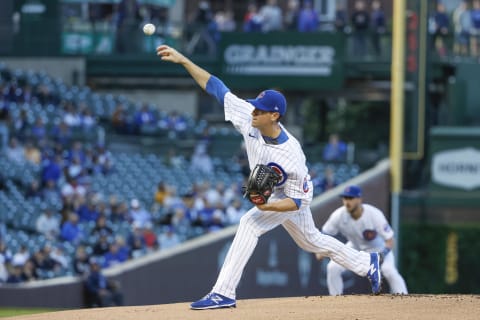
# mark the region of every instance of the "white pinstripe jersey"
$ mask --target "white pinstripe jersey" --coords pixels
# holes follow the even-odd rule
[[[356,220],[351,217],[350,213],[346,209],[344,205],[333,212],[322,228],[322,232],[332,235],[336,235],[340,232],[352,244],[355,249],[371,252],[381,250],[384,246],[385,241],[393,237],[394,233],[382,212],[377,208],[368,204],[362,204],[363,208],[363,212],[360,218]]]
[[[263,138],[260,131],[256,128],[252,127],[251,123],[254,106],[230,92],[227,92],[224,97],[225,120],[231,122],[238,131],[242,134],[245,144],[249,162],[250,170],[254,168],[256,164],[268,164],[282,174],[282,179],[275,188],[271,199],[281,199],[287,197],[302,200],[302,207],[310,204],[313,194],[313,188],[306,164],[306,158],[299,142],[280,124],[281,128],[289,138],[284,143],[276,144],[267,144]]]

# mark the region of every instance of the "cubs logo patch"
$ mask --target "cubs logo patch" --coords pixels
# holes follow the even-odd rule
[[[281,166],[276,163],[272,162],[266,164],[273,169],[276,173],[280,175],[280,179],[278,183],[274,186],[280,186],[284,184],[288,177],[288,176],[285,171]]]
[[[385,232],[389,232],[391,228],[390,227],[388,223],[384,225],[383,229]]]
[[[368,230],[364,230],[362,234],[363,234],[363,238],[368,241],[370,241],[376,238],[377,234],[376,230],[370,230],[366,229]]]
[[[308,180],[307,177],[304,177],[303,185],[303,189],[304,193],[307,193],[309,190]]]
[[[264,97],[265,93],[265,91],[263,91],[259,93],[256,99],[260,99],[260,98]]]

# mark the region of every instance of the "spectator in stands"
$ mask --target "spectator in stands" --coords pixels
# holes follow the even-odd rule
[[[181,208],[183,207],[178,207],[173,210],[173,212],[170,223],[171,227],[178,231],[181,234],[186,234],[191,230],[189,230],[191,226],[191,221],[187,213],[188,208],[187,207]],[[159,242],[161,243],[160,239]]]
[[[53,247],[50,253],[50,257],[54,262],[57,267],[56,268],[56,273],[57,275],[61,275],[66,271],[68,270],[70,263],[70,257],[65,253],[63,245],[60,243],[56,243]]]
[[[67,178],[67,182],[61,187],[61,195],[64,200],[67,198],[72,199],[82,198],[85,197],[87,191],[85,187],[83,185],[79,184],[78,179],[74,178]]]
[[[244,32],[258,32],[262,31],[262,19],[258,12],[258,8],[256,3],[254,2],[250,2],[247,7],[247,11],[244,16],[242,28]]]
[[[163,129],[169,131],[171,137],[173,137],[179,135],[181,136],[184,135],[187,129],[187,120],[176,111],[171,111],[166,117],[162,119],[158,122],[158,126]]]
[[[50,278],[61,272],[62,266],[56,261],[51,257],[52,248],[50,244],[46,244],[39,250],[35,251],[32,258],[32,262],[33,262],[37,271],[42,278]]]
[[[91,134],[92,132],[95,128],[97,124],[97,121],[92,112],[85,104],[86,103],[82,103],[80,110],[79,117],[80,115],[80,126],[83,130],[86,133]]]
[[[129,207],[127,202],[123,201],[119,201],[118,205],[112,207],[111,214],[109,218],[113,223],[119,223],[124,221],[128,221],[129,217]]]
[[[214,232],[224,228],[225,226],[225,209],[222,203],[217,203],[213,212],[212,216],[211,221],[207,229],[207,232]]]
[[[22,108],[19,115],[11,121],[13,121],[12,125],[14,134],[19,140],[23,142],[27,137],[31,138],[31,127],[29,123],[28,117],[27,110]],[[1,109],[2,98],[0,95],[0,107]],[[1,142],[0,143],[0,150],[2,149]],[[0,119],[1,119],[1,115],[0,114]],[[0,126],[1,124],[1,120],[0,121]]]
[[[242,203],[240,199],[235,197],[227,207],[226,210],[226,221],[228,225],[238,224],[240,220],[244,213],[244,211],[242,208]]]
[[[60,236],[62,240],[67,241],[73,244],[79,244],[85,237],[83,231],[79,225],[79,218],[77,214],[71,211],[68,216],[68,220],[63,223],[61,227]]]
[[[80,223],[81,222],[95,222],[97,227],[98,221],[100,217],[97,208],[97,203],[95,199],[90,195],[87,195],[87,196],[84,201],[80,204],[76,212],[78,214]]]
[[[319,25],[319,21],[318,14],[314,8],[311,0],[304,0],[303,5],[299,13],[298,20],[297,30],[300,32],[313,32],[318,30]]]
[[[13,258],[13,255],[10,249],[8,248],[4,237],[6,233],[6,229],[5,231],[3,227],[2,230],[2,237],[0,240],[0,257],[2,257],[4,259],[5,263],[10,264]]]
[[[212,160],[210,156],[207,152],[207,147],[203,144],[197,144],[194,150],[194,152],[191,158],[190,167],[193,170],[197,170],[202,173],[208,175],[214,174],[213,173],[214,169]]]
[[[133,36],[139,25],[141,20],[139,9],[140,9],[140,5],[138,0],[121,0],[117,8],[116,16],[114,20],[116,24],[116,40],[115,38],[116,51],[121,54],[135,51],[137,48],[134,37]]]
[[[45,125],[45,123],[42,117],[37,117],[34,124],[33,125],[30,130],[32,139],[36,140],[37,141],[42,140],[47,138],[47,129]]]
[[[40,182],[35,178],[33,178],[28,184],[25,191],[25,197],[28,199],[36,199],[40,200],[43,199],[43,191],[40,185]]]
[[[5,151],[5,153],[8,159],[16,163],[24,163],[25,161],[25,152],[23,147],[19,142],[17,138],[12,136]]]
[[[350,27],[348,21],[348,17],[345,5],[341,2],[340,3],[336,3],[335,20],[334,25],[335,25],[335,29],[339,32],[346,33],[350,33]]]
[[[58,102],[58,97],[54,94],[52,93],[51,89],[48,84],[40,83],[36,88],[34,95],[38,100],[39,103],[44,106],[49,104],[58,105],[59,101]]]
[[[177,154],[176,149],[172,147],[168,151],[166,159],[166,164],[174,168],[180,168],[185,162],[185,158],[181,155]]]
[[[60,233],[60,220],[53,210],[52,208],[46,208],[42,213],[36,220],[36,230],[50,240],[56,240]]]
[[[25,155],[25,159],[31,164],[38,165],[41,163],[42,158],[40,150],[34,145],[33,141],[29,139],[25,142],[24,151]]]
[[[213,13],[211,9],[209,1],[205,1],[201,0],[199,4],[193,20],[190,24],[189,29],[193,31],[192,35],[186,46],[186,51],[190,54],[197,53],[206,53],[211,56],[216,53],[218,31],[218,27],[215,22]]]
[[[63,122],[65,122],[69,127],[73,128],[77,128],[81,126],[81,117],[72,101],[65,101],[64,104],[64,109]]]
[[[108,225],[106,216],[104,215],[99,215],[96,220],[95,226],[90,233],[94,236],[98,236],[101,234],[105,234],[109,236],[113,235],[113,229]]]
[[[104,260],[103,267],[106,268],[111,267],[120,263],[122,263],[128,260],[128,252],[127,252],[121,248],[120,244],[116,241],[115,241],[110,244],[109,249],[103,256]]]
[[[146,246],[145,239],[143,235],[143,228],[137,223],[133,223],[130,231],[128,235],[127,242],[127,243],[130,248],[131,257],[134,258],[140,257],[146,253]]]
[[[267,0],[266,4],[261,7],[259,13],[262,23],[262,31],[265,32],[279,31],[283,30],[283,15],[282,10],[278,4],[278,0]]]
[[[46,203],[51,204],[60,203],[61,201],[61,195],[60,190],[57,186],[54,180],[51,179],[46,181],[46,185],[43,187],[42,192],[43,198]]]
[[[96,242],[94,243],[93,248],[93,255],[98,257],[100,256],[104,256],[110,249],[110,245],[111,243],[109,235],[105,232],[101,232]]]
[[[77,179],[81,176],[83,169],[83,165],[79,156],[74,156],[69,163],[66,168],[67,177],[73,179]]]
[[[23,266],[25,263],[30,257],[30,253],[26,245],[21,245],[18,250],[18,251],[13,254],[11,261],[12,266]]]
[[[150,213],[148,211],[141,207],[140,202],[138,199],[134,198],[135,199],[132,199],[130,204],[129,219],[132,223],[137,223],[141,228],[145,227],[147,223],[151,223],[152,218]]]
[[[165,200],[170,194],[170,192],[167,186],[164,182],[159,182],[157,185],[157,189],[156,189],[154,197],[154,201],[160,205],[163,206],[165,205]]]
[[[0,284],[6,282],[7,280],[9,275],[8,272],[5,259],[1,254],[0,256]]]
[[[174,247],[181,243],[181,241],[178,235],[175,231],[175,227],[169,226],[171,227],[167,227],[166,231],[163,232],[159,235],[158,240],[160,250],[163,250]]]
[[[86,277],[89,271],[89,262],[90,258],[88,254],[84,245],[78,245],[76,248],[74,257],[73,258],[73,269],[76,275],[83,276],[81,277]]]
[[[95,259],[91,259],[89,273],[84,283],[87,296],[87,305],[90,307],[102,307],[119,306],[123,305],[123,296],[120,291],[118,284],[108,280],[101,271],[100,263]]]
[[[323,160],[329,162],[341,162],[346,160],[347,150],[347,144],[341,140],[337,134],[330,134],[328,143],[325,146],[323,150]]]
[[[53,181],[56,186],[58,186],[59,181],[63,176],[63,160],[60,154],[55,155],[50,157],[45,160],[42,165],[42,184],[45,185],[47,184],[47,181]]]
[[[300,10],[300,1],[298,0],[289,0],[287,3],[287,8],[284,17],[284,23],[286,30],[291,31],[297,31],[298,29],[298,22]]]
[[[11,269],[8,277],[6,282],[10,284],[15,284],[23,282],[22,272],[23,270],[23,266],[21,265],[16,265],[11,268]]]
[[[370,17],[369,13],[366,9],[366,5],[364,0],[356,0],[355,2],[354,9],[351,16],[351,22],[353,30],[353,49],[354,54],[364,58],[367,54],[367,36],[368,30],[370,26]]]
[[[445,6],[442,2],[438,2],[436,7],[436,11],[434,14],[434,26],[433,43],[438,55],[443,57],[447,54],[447,50],[445,42],[446,42],[446,37],[449,35],[450,19]]]
[[[59,123],[53,126],[50,132],[51,139],[55,142],[59,144],[62,148],[66,148],[70,145],[73,135],[72,130],[64,121],[60,121]]]
[[[11,121],[9,104],[3,96],[4,95],[0,95],[0,151],[7,147],[9,139],[10,139],[10,121]]]
[[[150,223],[146,223],[143,228],[142,233],[144,240],[146,248],[148,251],[152,251],[158,249],[158,241],[157,236],[154,231],[153,229],[153,225],[150,221]]]
[[[337,186],[338,184],[337,180],[336,180],[334,168],[331,166],[327,166],[325,169],[323,176],[315,187],[319,187],[321,191],[321,192],[325,192]]]
[[[134,129],[136,133],[141,133],[143,129],[144,130],[150,131],[154,129],[155,126],[156,128],[156,122],[157,120],[153,112],[149,107],[148,105],[144,104],[143,104],[140,110],[136,111],[134,115],[134,123],[135,129]]]
[[[480,57],[480,0],[474,0],[473,3],[471,13],[471,17],[472,27],[470,30],[471,37],[470,38],[470,45],[471,55],[474,57]]]
[[[22,268],[21,277],[22,282],[28,282],[38,280],[39,278],[36,267],[32,260],[27,260],[23,266]]]
[[[229,10],[225,11],[219,11],[215,14],[214,18],[219,32],[232,32],[236,30],[236,24],[233,16],[233,12]]]
[[[377,57],[382,56],[382,51],[381,40],[386,32],[386,19],[382,4],[380,0],[374,0],[371,5],[372,6],[371,15],[371,24],[372,40],[373,48]]]
[[[468,2],[464,0],[465,1],[461,1],[455,9],[452,15],[452,21],[454,29],[455,35],[455,40],[454,44],[453,51],[456,56],[468,56],[469,48],[470,36],[470,32],[472,25],[471,13],[468,6]]]
[[[111,119],[111,123],[116,133],[123,134],[131,133],[130,126],[128,119],[127,113],[123,104],[119,103],[115,108],[115,109],[112,114]]]

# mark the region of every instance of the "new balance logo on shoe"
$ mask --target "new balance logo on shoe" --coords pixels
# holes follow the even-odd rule
[[[375,265],[373,263],[372,265],[371,263],[370,268],[368,272],[370,274],[374,274],[376,271]]]
[[[211,300],[217,304],[221,303],[223,300],[220,296],[216,295],[212,295]]]

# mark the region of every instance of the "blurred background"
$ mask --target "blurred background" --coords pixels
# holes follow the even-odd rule
[[[0,11],[0,305],[71,307],[97,306],[87,295],[86,284],[94,271],[105,275],[111,285],[113,305],[163,303],[193,300],[207,292],[241,215],[249,206],[240,192],[249,171],[240,135],[224,119],[222,106],[198,88],[182,67],[158,60],[154,49],[161,44],[171,45],[223,80],[239,97],[252,98],[265,88],[277,88],[286,94],[289,111],[283,122],[302,143],[315,186],[316,203],[312,208],[318,227],[339,203],[336,188],[355,179],[365,188],[364,201],[380,207],[390,220],[390,168],[378,166],[389,157],[390,137],[393,1],[379,0],[269,0],[265,1],[105,0],[1,0]],[[404,49],[405,55],[403,178],[400,196],[397,263],[411,293],[479,293],[479,253],[480,161],[480,89],[480,0],[406,0]],[[283,234],[275,231],[262,242],[250,265],[263,266],[261,270],[248,269],[239,289],[240,298],[278,296],[280,287],[284,296],[326,294],[324,266],[302,252]],[[362,292],[367,287],[358,279],[352,280],[351,293]],[[143,35],[143,24],[153,23],[157,30],[152,36]]]

